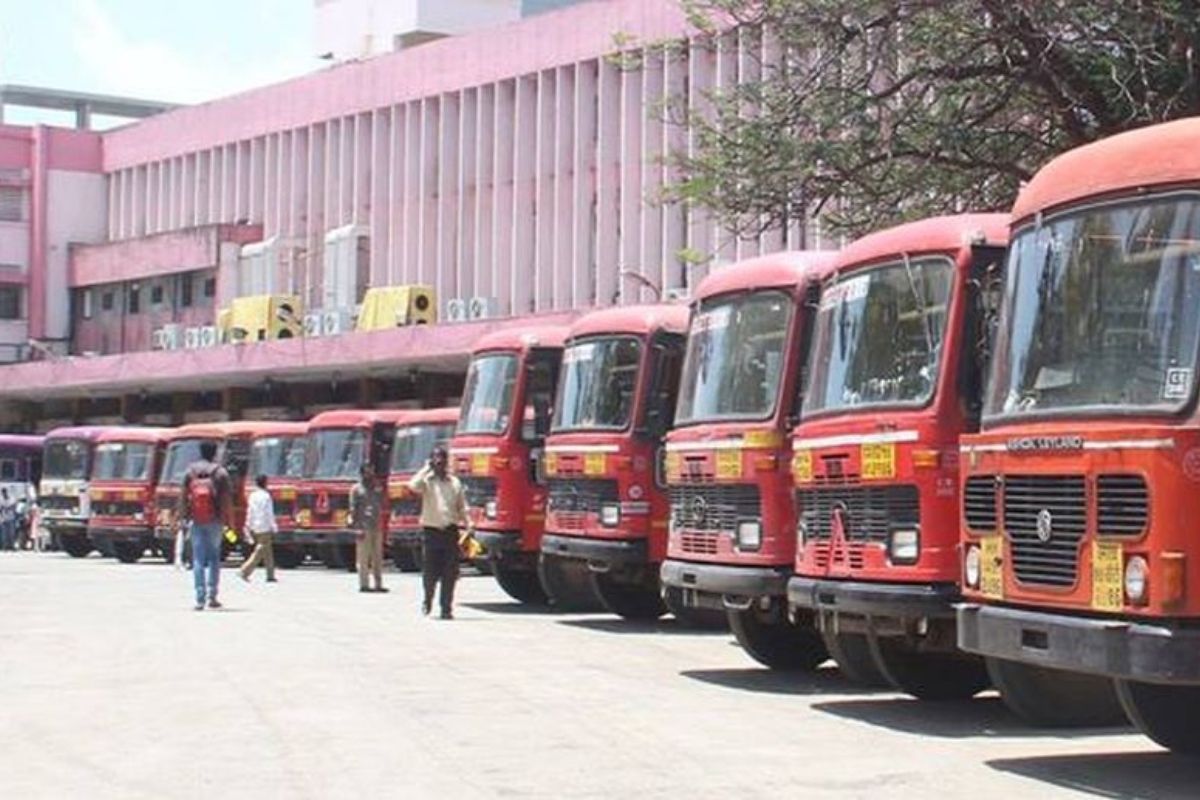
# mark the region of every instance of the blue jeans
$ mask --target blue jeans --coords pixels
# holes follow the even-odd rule
[[[222,525],[218,523],[202,524],[192,523],[191,528],[192,563],[196,601],[198,605],[217,598],[219,583],[221,560],[221,543]]]

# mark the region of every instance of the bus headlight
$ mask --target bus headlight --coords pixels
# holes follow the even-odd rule
[[[894,564],[914,564],[918,561],[920,552],[919,531],[915,528],[909,529],[898,529],[891,531],[888,548],[890,561]]]
[[[1148,563],[1143,556],[1133,556],[1127,563],[1124,575],[1124,586],[1127,599],[1132,605],[1141,605],[1146,602],[1148,593],[1149,571]]]
[[[613,527],[617,526],[620,520],[620,507],[616,504],[609,503],[601,505],[599,511],[599,519],[602,526],[609,527]]]
[[[738,522],[736,530],[736,543],[739,550],[757,551],[761,547],[762,539],[762,531],[761,522],[757,520],[746,520]]]
[[[484,510],[486,518],[493,520],[497,518],[498,514],[498,508],[496,500],[493,499],[486,502]]]
[[[964,558],[964,573],[965,581],[968,587],[974,589],[979,589],[981,573],[981,553],[980,548],[976,545],[969,545]]]

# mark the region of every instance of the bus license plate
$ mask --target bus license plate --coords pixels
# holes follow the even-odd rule
[[[1094,541],[1092,552],[1093,580],[1092,589],[1092,605],[1094,609],[1105,611],[1118,611],[1123,609],[1123,552],[1120,543],[1114,543]]]
[[[1003,596],[1003,540],[1001,536],[988,536],[981,539],[980,566],[980,591],[986,597],[1000,600]]]
[[[603,475],[605,471],[606,455],[600,451],[596,453],[586,453],[584,460],[584,473],[588,476],[596,476]]]
[[[875,443],[871,444],[863,444],[861,451],[861,460],[862,478],[867,479],[889,479],[895,477],[895,445],[890,443]]]
[[[742,454],[740,449],[718,450],[716,456],[716,474],[718,479],[727,479],[736,480],[742,478]]]
[[[472,455],[471,462],[471,473],[477,475],[486,475],[488,472],[488,454],[484,453],[477,453]]]

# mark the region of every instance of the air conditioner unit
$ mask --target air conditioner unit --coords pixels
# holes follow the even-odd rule
[[[499,304],[496,298],[492,297],[487,297],[478,296],[470,298],[468,306],[468,315],[471,320],[488,319],[498,316],[499,310]]]
[[[214,325],[204,326],[200,329],[200,347],[206,348],[217,347],[220,343],[220,334],[218,328]]]
[[[447,301],[446,308],[446,318],[448,322],[465,322],[468,318],[468,301],[463,298],[452,298]]]
[[[201,327],[189,327],[184,332],[184,347],[187,349],[198,349],[201,345]]]
[[[318,337],[322,335],[323,319],[323,314],[320,312],[312,312],[305,315],[304,320],[304,337]]]
[[[352,314],[349,309],[336,309],[322,312],[321,336],[333,336],[348,332],[353,328]]]

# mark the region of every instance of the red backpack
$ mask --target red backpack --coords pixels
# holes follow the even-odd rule
[[[198,524],[211,524],[218,521],[218,493],[215,478],[215,469],[211,468],[204,472],[198,471],[191,474],[188,483],[188,497],[191,522]]]

